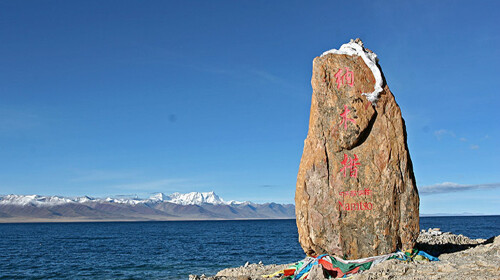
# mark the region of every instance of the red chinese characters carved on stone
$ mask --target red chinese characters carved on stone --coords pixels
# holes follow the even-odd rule
[[[336,74],[333,76],[336,78],[337,88],[338,89],[345,84],[351,86],[349,87],[353,87],[354,85],[354,75],[353,71],[350,71],[348,67],[345,67],[345,73],[342,72],[344,72],[342,68],[338,70]]]
[[[347,117],[350,111],[352,110],[349,110],[347,105],[344,105],[344,112],[339,115],[343,118],[342,119],[340,123],[340,127],[341,126],[343,125],[345,130],[347,130],[347,123],[348,121],[353,123],[354,124],[355,124],[355,120]]]
[[[350,177],[355,177],[357,178],[358,167],[356,166],[362,165],[358,162],[357,162],[359,159],[356,154],[354,154],[354,158],[351,159],[348,155],[344,154],[344,160],[340,163],[344,166],[340,169],[340,172],[343,172],[343,176],[346,177],[347,171],[348,169]]]

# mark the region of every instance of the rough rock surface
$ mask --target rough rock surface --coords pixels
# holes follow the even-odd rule
[[[235,280],[247,278],[248,279],[266,279],[261,277],[263,275],[267,275],[284,269],[288,267],[293,264],[285,264],[279,265],[273,264],[269,265],[257,264],[248,264],[248,263],[243,266],[234,268],[227,268],[218,272],[215,276],[206,276],[190,275],[189,278],[191,280]]]
[[[373,92],[376,78],[361,56],[329,53],[314,59],[313,64],[312,86],[313,90],[308,134],[306,138],[298,175],[295,200],[296,206],[296,215],[300,243],[306,253],[322,254],[326,253],[354,259],[390,253],[400,249],[408,249],[413,247],[419,233],[419,198],[407,144],[405,126],[399,106],[385,82],[375,104],[369,101],[363,93]],[[362,41],[350,42],[362,46]],[[367,54],[372,52],[363,48]]]
[[[416,247],[420,249],[425,248],[435,252],[435,256],[439,257],[440,261],[434,262],[417,261],[408,263],[396,260],[390,260],[383,262],[360,274],[354,275],[352,279],[361,279],[365,280],[378,279],[481,279],[500,279],[500,236],[494,237],[487,240],[481,239],[470,239],[462,235],[456,235],[429,229],[431,230],[421,232]],[[242,267],[225,269],[221,271],[215,276],[202,276],[190,275],[189,280],[210,280],[265,279],[261,275],[269,274],[285,268],[290,265],[276,265],[250,264]],[[316,267],[308,279],[322,279],[320,270]],[[447,253],[436,252],[446,247]]]
[[[422,230],[417,240],[417,246],[419,250],[422,250],[432,255],[437,256],[444,253],[451,253],[462,250],[468,249],[477,245],[485,242],[485,239],[471,239],[461,234],[457,235],[449,232],[441,232],[439,228],[431,228],[426,231]]]
[[[440,262],[420,262],[406,263],[395,260],[391,260],[384,262],[361,274],[355,275],[352,279],[366,280],[379,279],[406,279],[410,280],[449,279],[500,279],[500,236],[485,241],[483,240],[480,246],[471,244],[459,237],[454,241],[464,241],[457,244],[445,243],[452,253],[447,253],[439,255]],[[439,243],[447,238],[446,236],[436,242]],[[469,246],[469,249],[462,250],[463,246]]]

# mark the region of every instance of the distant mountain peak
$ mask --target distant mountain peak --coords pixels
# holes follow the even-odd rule
[[[168,197],[169,199],[163,201],[184,205],[199,205],[207,203],[208,204],[227,204],[223,199],[218,196],[215,192],[211,191],[212,192],[192,192],[184,194],[178,193],[174,193]]]
[[[151,195],[149,199],[155,201],[165,201],[169,199],[169,196],[164,194],[165,193],[157,193],[152,195]]]

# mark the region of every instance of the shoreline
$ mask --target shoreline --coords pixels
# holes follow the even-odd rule
[[[351,279],[367,280],[376,279],[437,279],[500,279],[500,235],[491,237],[487,239],[472,239],[461,234],[457,235],[449,232],[442,232],[437,228],[426,230],[422,230],[416,244],[416,248],[439,258],[439,261],[401,261],[394,259],[388,260],[373,266],[368,270],[352,275]],[[213,276],[199,275],[189,275],[189,280],[251,280],[274,279],[283,279],[283,277],[265,278],[261,276],[272,274],[293,264],[272,264],[268,265],[247,263],[243,266],[223,269]],[[320,280],[327,279],[321,265],[317,265],[312,268],[308,279]]]
[[[25,219],[21,219],[15,218],[15,220],[11,221],[10,220],[0,219],[0,224],[31,224],[44,223],[48,224],[52,223],[56,224],[57,223],[104,223],[135,222],[187,222],[191,221],[195,222],[202,221],[250,221],[263,220],[261,221],[270,220],[295,220],[295,218],[252,218],[230,219],[189,219],[181,218],[175,219],[171,218],[165,219],[42,219],[44,218],[37,219],[29,218]]]
[[[36,223],[85,223],[114,222],[149,222],[182,221],[236,221],[269,220],[295,220],[295,218],[251,218],[229,219],[212,219],[180,218],[166,217],[165,219],[161,218],[153,217],[149,219],[145,218],[129,219],[109,218],[111,219],[96,219],[92,218],[88,219],[84,218],[63,218],[59,219],[47,218],[0,218],[0,224],[20,224],[27,223],[31,224]],[[452,217],[483,217],[500,216],[500,215],[490,214],[484,214],[480,215],[460,215],[438,216],[431,216],[427,215],[423,216],[420,216],[420,218],[429,218]]]

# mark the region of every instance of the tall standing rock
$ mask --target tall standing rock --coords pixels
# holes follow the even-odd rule
[[[381,73],[375,54],[364,48],[363,43],[358,39],[342,46],[339,50],[331,50],[313,60],[312,86],[313,90],[309,128],[299,169],[295,197],[297,223],[300,243],[305,252],[327,253],[354,259],[394,252],[398,249],[412,249],[419,234],[419,198],[407,144],[405,125],[399,108]]]

